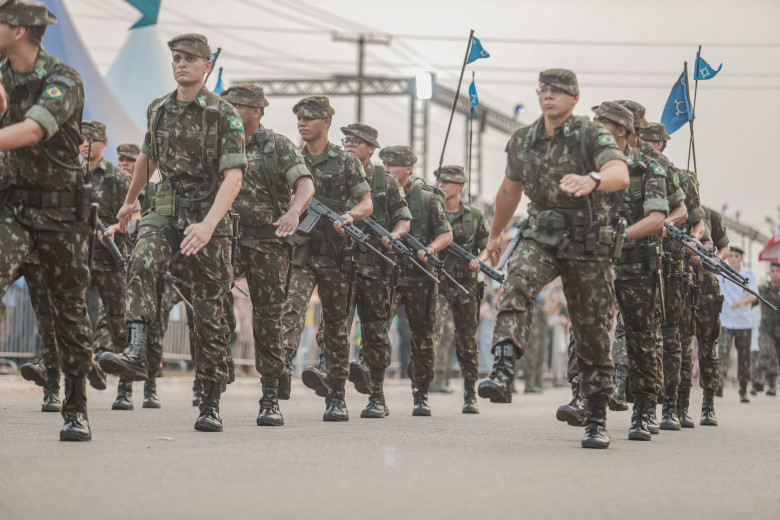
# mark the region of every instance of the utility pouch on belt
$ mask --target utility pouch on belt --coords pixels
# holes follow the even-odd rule
[[[176,217],[176,192],[169,183],[159,183],[156,187],[156,194],[154,200],[154,212],[159,215],[165,217]]]
[[[352,272],[353,264],[353,260],[354,248],[351,246],[344,246],[341,250],[340,254],[341,256],[341,266],[343,272],[348,273]]]
[[[627,222],[625,218],[620,218],[616,227],[614,240],[611,255],[612,261],[619,259],[622,253],[623,247],[625,240],[625,231]]]
[[[292,264],[295,267],[303,267],[307,260],[310,247],[311,236],[295,233],[292,238],[293,249]]]
[[[601,224],[597,222],[592,222],[589,228],[585,229],[583,237],[584,247],[585,252],[591,253],[596,251],[600,240],[600,236]]]
[[[76,204],[75,213],[77,218],[81,220],[88,218],[91,213],[91,197],[93,188],[92,184],[82,184],[76,187]]]
[[[550,246],[558,246],[565,238],[566,224],[564,216],[560,213],[552,210],[547,210],[539,213],[536,217],[532,226],[523,232],[523,236],[534,240],[539,243]]]
[[[649,242],[643,246],[645,250],[645,259],[646,269],[651,272],[656,271],[657,267],[658,245],[654,242]]]

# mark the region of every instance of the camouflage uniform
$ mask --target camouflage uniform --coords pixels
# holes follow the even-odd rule
[[[455,350],[465,385],[464,413],[479,413],[476,401],[475,385],[479,377],[479,353],[476,340],[476,335],[479,324],[479,309],[484,290],[484,283],[478,279],[478,274],[469,270],[467,262],[445,253],[443,260],[446,270],[463,286],[470,292],[467,296],[446,280],[441,282],[436,313],[438,320],[433,344],[443,349],[440,341],[443,331],[445,317],[452,311],[455,333]],[[489,234],[489,225],[480,208],[461,200],[459,209],[454,212],[444,212],[453,232],[453,242],[476,255],[486,246]],[[461,166],[443,166],[438,179],[464,184],[468,181]]]
[[[542,372],[549,339],[549,334],[546,310],[544,300],[544,290],[536,296],[529,339],[523,359],[523,367],[525,387],[524,392],[529,393],[541,392],[542,388]]]
[[[232,169],[245,169],[243,124],[235,109],[203,86],[191,102],[179,102],[176,91],[152,102],[147,111],[148,128],[141,150],[156,164],[162,180],[158,183],[153,206],[140,220],[135,244],[130,258],[125,320],[129,328],[130,344],[123,354],[130,364],[108,353],[101,358],[100,365],[107,371],[119,371],[133,379],[146,379],[146,335],[158,318],[161,277],[180,254],[179,248],[185,228],[204,220],[222,183],[224,171]],[[193,326],[197,340],[199,361],[196,372],[208,397],[201,404],[201,416],[196,423],[209,431],[221,431],[222,427],[217,415],[221,387],[228,379],[227,345],[228,330],[222,307],[233,280],[231,251],[232,231],[230,215],[226,214],[216,226],[210,239],[196,254],[185,258],[185,262],[192,275]],[[208,59],[210,52],[205,36],[197,35],[181,35],[168,42],[169,49]]]
[[[776,391],[775,387],[778,370],[778,359],[780,359],[780,312],[773,311],[765,304],[761,303],[761,320],[759,328],[760,364],[766,372],[768,384],[767,395],[775,395]],[[780,286],[774,286],[769,281],[759,287],[759,294],[780,309]],[[780,263],[772,262],[772,267],[780,267]]]
[[[41,144],[8,151],[7,156],[10,167],[0,172],[0,186],[13,188],[4,194],[7,201],[0,211],[0,239],[5,251],[0,266],[0,293],[5,294],[14,275],[33,251],[37,253],[46,287],[50,289],[53,320],[58,342],[60,364],[65,376],[65,398],[62,412],[66,424],[60,435],[61,440],[91,440],[87,416],[86,376],[91,366],[91,328],[86,314],[85,295],[89,280],[87,260],[89,247],[88,198],[77,196],[84,191],[84,176],[78,164],[79,125],[83,108],[83,85],[78,73],[40,47],[30,74],[16,74],[7,59],[0,61],[0,74],[9,104],[1,125],[5,128],[31,118],[45,131]],[[0,8],[0,21],[15,26],[41,26],[56,23],[56,19],[41,2],[14,2]],[[73,168],[66,168],[50,160],[44,153],[44,149],[52,156]]]
[[[347,324],[350,311],[350,297],[353,280],[352,258],[353,252],[346,239],[340,236],[326,219],[322,219],[308,237],[299,232],[295,236],[296,252],[282,318],[282,344],[285,351],[285,360],[288,367],[297,353],[309,300],[316,285],[322,303],[324,338],[328,386],[332,394],[326,402],[331,403],[331,397],[343,403],[344,389],[349,367],[349,346]],[[306,147],[302,150],[307,169],[312,173],[315,190],[315,197],[340,215],[346,213],[348,201],[366,195],[370,191],[363,168],[357,158],[329,142],[322,155],[311,155]],[[326,97],[316,96],[300,100],[293,109],[294,114],[311,119],[327,119],[335,113]]]

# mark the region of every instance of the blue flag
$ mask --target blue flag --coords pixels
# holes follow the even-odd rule
[[[483,48],[479,39],[475,37],[472,37],[472,42],[469,54],[466,63],[471,63],[476,60],[482,58],[489,58],[490,54]]]
[[[222,68],[221,66],[218,72],[218,77],[217,82],[213,90],[214,93],[218,94],[222,93],[225,89],[223,84],[222,75]]]
[[[692,119],[691,109],[688,97],[687,74],[687,69],[685,69],[676,82],[673,87],[666,104],[661,119],[661,123],[665,125],[667,131],[670,135]]]
[[[694,80],[708,80],[713,78],[720,71],[722,67],[722,62],[719,66],[716,71],[700,56],[697,50],[697,67],[694,76]]]
[[[475,106],[479,104],[479,101],[476,89],[474,80],[472,80],[469,89],[470,98],[471,106],[471,110],[472,114],[477,114]]]

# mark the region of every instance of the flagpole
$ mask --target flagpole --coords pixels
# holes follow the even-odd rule
[[[690,170],[691,155],[693,157],[694,171],[698,171],[696,163],[694,131],[694,124],[696,104],[696,99],[698,87],[698,77],[699,65],[701,50],[701,44],[697,54],[694,73],[695,85],[693,107],[690,121],[689,119],[690,133],[690,139],[689,146],[688,161],[686,169]],[[690,100],[688,81],[687,78],[687,62],[685,62],[686,74],[686,94]]]
[[[447,143],[451,127],[456,109],[463,77],[469,54],[473,38],[474,31],[473,28],[470,32],[469,38],[462,66],[460,74],[457,88],[455,92],[455,96],[447,128],[440,158],[436,174],[436,179],[438,180],[443,163]]]
[[[469,185],[468,190],[468,202],[471,203],[472,201],[472,186],[471,182],[472,162],[473,138],[473,124],[475,108],[472,103],[469,114],[469,128],[468,151],[468,181]],[[476,72],[472,71],[472,84],[474,84],[475,77],[475,73]]]

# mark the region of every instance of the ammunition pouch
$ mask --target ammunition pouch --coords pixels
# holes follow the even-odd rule
[[[394,272],[394,267],[389,264],[372,252],[366,251],[358,247],[354,255],[354,260],[358,266],[372,266],[381,268],[384,275],[388,276],[392,276]],[[383,254],[389,258],[395,261],[395,254],[388,251],[383,251]]]
[[[176,190],[165,183],[157,184],[155,197],[153,201],[153,209],[156,214],[163,217],[175,218],[177,209],[177,199]]]
[[[639,247],[626,250],[623,250],[618,258],[615,262],[618,265],[643,263],[647,269],[649,265],[647,251],[645,247]],[[653,252],[653,266],[655,266],[655,256]]]
[[[276,235],[277,228],[272,225],[256,226],[245,226],[241,225],[239,228],[239,237],[250,237],[263,240],[279,238]]]
[[[304,235],[297,233],[292,236],[293,252],[291,262],[294,267],[302,267],[305,265],[308,258],[311,241],[311,237],[307,235]]]
[[[565,241],[567,237],[567,227],[564,215],[556,211],[551,210],[541,211],[538,215],[530,217],[529,222],[530,226],[523,231],[523,238],[529,238],[541,244],[553,247],[557,246]]]
[[[90,209],[91,185],[79,185],[75,193],[70,191],[54,192],[46,192],[34,190],[26,190],[18,188],[14,188],[8,191],[4,196],[10,204],[21,204],[21,205],[38,209],[63,208],[75,208],[78,219],[84,219],[88,217]]]
[[[138,227],[139,231],[143,226],[150,226],[159,230],[167,240],[174,253],[180,249],[180,245],[182,240],[182,236],[171,221],[170,219],[158,214],[155,212],[149,212],[141,218]]]

